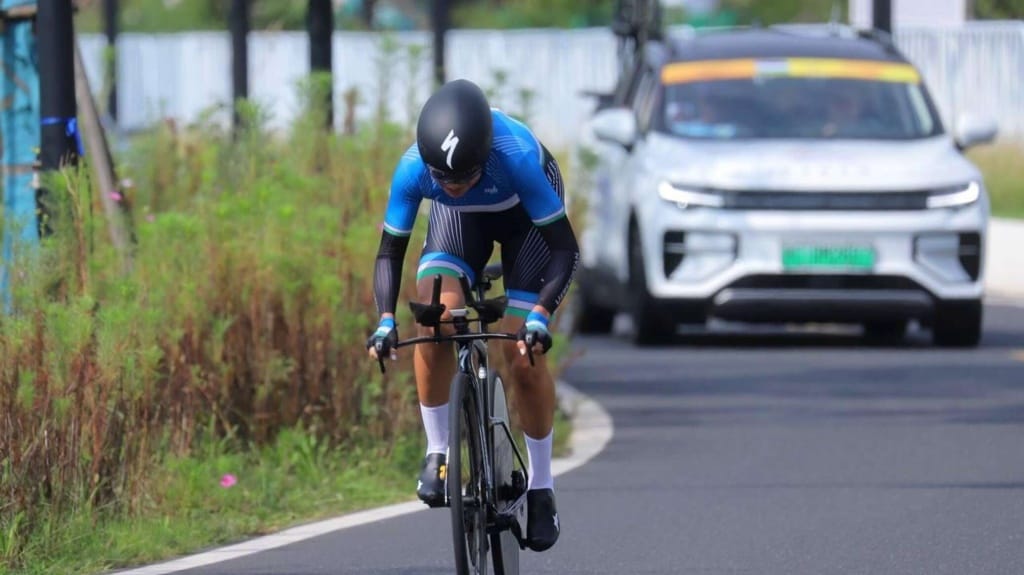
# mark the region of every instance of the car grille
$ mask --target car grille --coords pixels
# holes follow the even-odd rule
[[[923,290],[922,286],[910,279],[902,276],[848,274],[784,274],[782,275],[750,275],[742,277],[729,284],[728,288],[769,289],[808,289],[821,290],[825,289],[846,290]]]
[[[981,237],[979,233],[975,232],[959,233],[959,246],[958,259],[971,280],[975,282],[979,278],[982,258]]]
[[[671,273],[680,265],[685,256],[685,233],[681,231],[669,231],[664,234],[663,253],[663,273],[666,278],[670,277]]]
[[[759,191],[754,190],[740,191],[729,191],[721,190],[716,192],[724,198],[724,209],[761,210],[919,210],[926,209],[930,191],[847,192]]]

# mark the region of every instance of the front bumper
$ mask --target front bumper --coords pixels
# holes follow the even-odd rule
[[[981,299],[983,292],[983,254],[988,214],[984,200],[966,208],[905,211],[749,211],[700,208],[682,209],[662,201],[648,203],[639,216],[648,290],[658,300],[700,303],[711,314],[729,319],[779,321],[856,321],[929,316],[937,300]],[[786,247],[808,247],[839,246],[868,250],[874,255],[871,266],[857,269],[829,268],[798,269],[783,264]]]

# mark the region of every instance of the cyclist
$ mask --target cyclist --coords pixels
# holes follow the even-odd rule
[[[417,125],[416,142],[404,153],[394,172],[375,269],[375,298],[381,321],[367,343],[371,357],[376,358],[375,344],[380,341],[386,357],[398,339],[395,313],[403,260],[422,198],[431,199],[428,229],[417,273],[417,290],[420,301],[429,302],[433,277],[443,274],[441,300],[449,310],[463,306],[463,295],[458,279],[463,273],[474,283],[489,259],[495,242],[500,243],[503,274],[509,302],[501,330],[518,334],[518,341],[501,342],[515,384],[517,403],[528,449],[527,544],[534,551],[544,551],[556,543],[560,530],[550,469],[555,395],[553,379],[542,357],[553,343],[547,324],[570,286],[580,256],[577,241],[565,211],[563,181],[556,161],[526,125],[491,107],[479,86],[467,80],[455,80],[440,87],[422,106]],[[457,368],[453,344],[419,344],[414,351],[415,376],[427,446],[417,489],[418,498],[433,507],[445,504],[445,472],[448,437],[448,388]],[[525,356],[528,335],[538,355],[533,367]],[[421,335],[432,335],[432,330],[420,328]]]

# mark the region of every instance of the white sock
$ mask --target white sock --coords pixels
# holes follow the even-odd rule
[[[551,457],[553,438],[553,429],[544,439],[535,439],[524,433],[528,451],[528,490],[541,489],[553,489],[554,485],[551,469]]]
[[[442,405],[434,407],[428,407],[422,404],[420,406],[421,414],[427,439],[427,454],[436,453],[446,453],[448,448],[449,430],[449,404],[446,403]]]

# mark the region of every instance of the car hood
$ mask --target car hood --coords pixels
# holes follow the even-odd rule
[[[915,141],[823,141],[767,140],[732,142],[689,141],[654,133],[648,140],[649,145],[645,153],[647,168],[674,183],[703,187],[725,189],[813,191],[857,191],[912,190],[961,184],[980,177],[976,168],[959,153],[948,139],[941,137]]]

